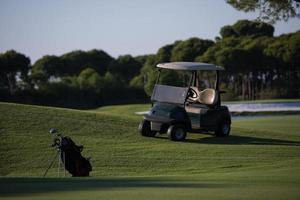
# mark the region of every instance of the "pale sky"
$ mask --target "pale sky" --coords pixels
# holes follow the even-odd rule
[[[13,49],[30,57],[32,62],[45,55],[60,55],[73,50],[79,50],[102,49],[115,58],[120,55],[129,54],[133,56],[154,53],[161,47],[167,44],[172,43],[176,40],[183,40],[193,37],[197,37],[205,39],[213,39],[219,35],[219,31],[222,26],[232,24],[241,19],[254,19],[258,16],[257,13],[246,13],[235,10],[223,0],[0,0],[0,53]],[[275,35],[292,32],[296,31],[300,29],[300,19],[292,19],[287,22],[280,22],[275,25]]]

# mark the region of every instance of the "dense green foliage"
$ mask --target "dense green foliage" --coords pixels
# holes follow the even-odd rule
[[[7,101],[78,108],[89,108],[112,104],[121,104],[147,101],[147,96],[151,95],[153,87],[156,81],[157,71],[155,67],[158,63],[181,61],[213,63],[224,67],[226,71],[222,73],[221,86],[227,93],[223,95],[223,99],[230,100],[244,99],[245,100],[273,98],[300,98],[300,85],[299,81],[300,73],[300,31],[275,37],[273,37],[274,29],[272,25],[257,21],[239,20],[235,24],[225,26],[220,29],[221,38],[217,38],[216,41],[201,39],[195,37],[165,45],[157,50],[157,54],[139,56],[123,55],[115,59],[102,50],[80,51],[73,51],[60,56],[47,55],[42,57],[32,65],[26,56],[13,50],[0,54],[0,100]],[[186,85],[189,79],[187,73],[164,70],[160,78],[160,84]],[[205,72],[200,74],[200,89],[213,86],[215,74]]]
[[[253,11],[258,11],[259,14],[258,19],[264,21],[274,24],[277,21],[283,20],[286,21],[291,18],[295,17],[299,17],[299,11],[300,1],[298,0],[226,0],[227,2],[228,3],[238,10],[241,10],[246,12]]]
[[[28,73],[30,69],[30,59],[22,54],[19,53],[13,50],[11,50],[4,53],[5,54],[0,54],[0,89],[4,88],[8,90],[10,94],[12,94],[16,91],[18,87],[16,77],[17,75],[23,81],[28,81]],[[20,82],[20,87],[24,86],[21,84],[24,82]]]
[[[189,134],[186,142],[173,142],[167,139],[165,135],[161,135],[155,138],[145,138],[140,136],[137,131],[137,126],[142,117],[134,115],[134,111],[143,111],[148,105],[108,107],[97,110],[85,111],[13,104],[0,103],[1,138],[0,145],[1,150],[0,173],[5,177],[0,179],[0,194],[10,198],[17,199],[26,196],[30,199],[74,199],[95,199],[107,197],[109,199],[131,199],[135,197],[139,199],[149,199],[149,195],[158,199],[180,199],[184,198],[193,199],[221,199],[298,199],[300,179],[299,172],[300,160],[299,141],[300,115],[269,117],[262,117],[245,120],[233,121],[232,135],[227,138],[217,138],[209,134]],[[56,151],[50,146],[52,139],[48,131],[51,127],[56,127],[66,135],[71,136],[76,143],[84,145],[83,155],[92,157],[93,170],[90,178],[79,179],[75,178],[55,179],[57,172],[57,168],[52,168],[48,174],[51,179],[40,179],[31,177],[41,177]],[[12,176],[21,176],[27,178],[8,178]]]
[[[87,52],[81,51],[75,51],[59,56],[45,56],[35,62],[31,68],[29,58],[25,61],[10,55],[13,53],[20,57],[25,56],[14,51],[9,51],[0,55],[0,67],[1,71],[0,92],[0,100],[11,101],[67,107],[88,108],[108,104],[136,102],[143,102],[145,98],[145,94],[143,88],[129,87],[129,82],[139,71],[143,64],[144,57],[134,58],[130,56],[121,56],[116,60],[101,50],[92,50]]]
[[[272,37],[274,32],[274,28],[272,25],[256,21],[242,20],[238,20],[234,25],[230,26],[228,25],[221,28],[220,33],[223,38],[229,37],[233,37],[252,36],[267,36]]]
[[[298,81],[300,74],[299,58],[300,54],[299,48],[300,44],[300,31],[290,34],[282,35],[276,38],[263,36],[259,37],[254,36],[234,37],[227,37],[219,41],[215,46],[211,48],[202,56],[197,58],[198,61],[211,62],[226,68],[225,76],[223,76],[223,81],[226,85],[226,88],[242,99],[255,99],[281,97],[299,97],[299,92],[300,84]]]
[[[207,46],[203,46],[205,50],[192,59],[181,59],[180,61],[193,61],[212,63],[222,66],[227,70],[221,74],[221,88],[228,92],[222,97],[229,100],[238,99],[254,99],[277,98],[298,98],[300,95],[300,84],[298,80],[300,76],[300,66],[299,62],[300,50],[299,48],[300,44],[300,31],[283,35],[277,37],[273,37],[274,27],[268,24],[260,22],[244,20],[240,20],[234,24],[221,28],[220,33],[222,37],[218,41]],[[145,91],[150,96],[155,81],[156,74],[153,66],[160,62],[179,61],[173,59],[173,53],[177,52],[177,48],[183,46],[182,43],[188,44],[191,40],[181,42],[177,42],[173,44],[165,46],[158,50],[158,53],[147,60],[141,72],[143,75],[145,83]],[[201,79],[203,88],[212,86],[211,82],[206,80],[214,78],[214,74],[202,73]],[[173,80],[175,86],[177,80],[182,80],[187,83],[184,73],[179,73]],[[187,58],[183,56],[179,58]]]

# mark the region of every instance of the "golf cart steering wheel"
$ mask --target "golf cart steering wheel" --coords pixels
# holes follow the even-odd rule
[[[195,89],[191,88],[189,88],[188,94],[188,98],[191,100],[196,101],[199,95],[198,94]]]

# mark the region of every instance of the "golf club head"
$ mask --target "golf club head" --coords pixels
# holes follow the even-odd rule
[[[51,128],[49,131],[50,134],[57,134],[58,132],[58,130],[54,128]]]

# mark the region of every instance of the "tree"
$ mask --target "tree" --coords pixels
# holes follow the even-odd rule
[[[241,10],[245,12],[254,11],[259,11],[259,14],[258,19],[262,21],[265,21],[270,23],[273,24],[277,21],[283,20],[286,21],[291,18],[298,17],[300,16],[299,9],[300,4],[300,0],[226,0],[228,4],[229,4],[238,10]]]
[[[114,58],[109,55],[109,54],[102,50],[92,49],[94,50],[87,51],[86,53],[88,58],[88,62],[84,65],[87,66],[88,66],[96,70],[99,74],[100,75],[104,75],[107,71],[110,64],[110,63],[114,61]]]
[[[5,89],[9,90],[10,94],[14,94],[14,92],[18,89],[17,86],[18,79],[21,79],[20,80],[28,83],[28,72],[30,69],[30,59],[24,55],[13,50],[9,50],[2,54],[0,54],[0,86]]]
[[[240,20],[233,24],[232,26],[228,25],[221,28],[220,33],[222,37],[222,38],[231,37],[251,36],[265,36],[272,37],[274,32],[274,27],[271,25],[263,22],[255,21],[244,20]]]
[[[190,61],[190,62],[194,61],[197,56],[201,55],[210,47],[214,45],[214,42],[210,40],[205,40],[197,38],[190,38],[190,39],[183,41],[177,43],[176,46],[172,49],[171,56],[171,61]]]
[[[114,59],[105,52],[101,50],[94,50],[89,51],[85,52],[86,51],[73,51],[65,54],[61,56],[53,56],[47,55],[36,61],[34,65],[33,65],[31,77],[36,85],[40,86],[47,83],[51,77],[57,78],[61,78],[69,76],[79,75],[85,68],[89,68],[93,69],[100,75],[104,75],[107,71],[109,65]]]
[[[142,66],[142,67],[139,72],[139,74],[134,77],[130,80],[129,86],[136,89],[143,89],[147,78],[147,73],[154,68],[156,60],[156,56],[152,54],[147,55],[139,56],[135,57],[135,60],[139,62]]]
[[[142,65],[140,66],[143,66],[147,60],[147,58],[152,54],[148,55],[144,55],[136,56],[133,58]]]
[[[174,43],[166,45],[158,49],[157,53],[156,54],[156,63],[170,62],[172,54],[172,51],[175,46],[182,41],[175,41]]]
[[[135,76],[139,74],[140,70],[142,67],[141,63],[136,60],[130,55],[122,55],[124,56],[119,56],[117,60],[111,64],[108,71],[117,76],[123,81],[127,83]]]
[[[220,31],[220,34],[222,38],[231,37],[235,37],[239,35],[237,33],[232,26],[227,25],[227,26],[222,27]]]
[[[300,31],[290,34],[286,34],[279,37],[274,41],[268,45],[264,51],[265,55],[269,57],[273,60],[272,64],[273,66],[272,70],[277,72],[276,75],[277,77],[276,82],[279,88],[281,87],[284,88],[281,92],[282,95],[288,97],[298,97],[300,94],[300,89],[299,91],[300,86],[299,82],[300,72]]]
[[[100,90],[101,85],[103,81],[102,80],[100,76],[97,72],[97,71],[91,68],[86,68],[81,72],[77,78],[77,81],[80,89],[87,90],[92,90],[96,91]]]
[[[63,68],[63,64],[61,60],[58,56],[54,56],[46,55],[36,61],[32,68],[31,73],[31,78],[34,83],[35,84],[39,86],[46,84],[50,77],[56,77],[56,78],[61,76]]]
[[[147,75],[147,80],[144,86],[144,89],[147,95],[150,96],[151,96],[157,77],[158,73],[156,70],[152,70],[148,72]]]
[[[99,74],[100,75],[104,75],[107,71],[108,67],[113,60],[114,62],[114,59],[104,51],[93,49],[95,50],[87,51],[88,52],[82,51],[73,51],[69,53],[62,55],[60,58],[63,64],[63,68],[61,68],[60,73],[61,76],[63,76],[78,75],[83,69],[87,67],[95,69]]]
[[[140,75],[138,75],[132,78],[129,84],[130,87],[134,88],[138,88],[143,89],[144,85],[144,82],[143,77],[140,73]]]
[[[263,22],[246,20],[239,20],[233,25],[233,29],[237,32],[239,36],[247,36],[251,35],[258,36],[267,36],[272,37],[274,32],[274,27],[271,25]]]
[[[226,70],[223,74],[223,83],[225,83],[230,91],[234,92],[236,96],[241,96],[242,99],[255,99],[259,93],[257,92],[260,88],[261,84],[260,83],[261,79],[257,79],[265,73],[266,57],[263,53],[263,51],[267,44],[270,38],[265,36],[261,37],[257,37],[247,36],[248,37],[242,36],[244,37],[234,37],[226,38],[217,43],[214,47],[210,48],[205,54],[197,59],[200,59],[201,61],[214,63],[218,65],[223,66]]]

